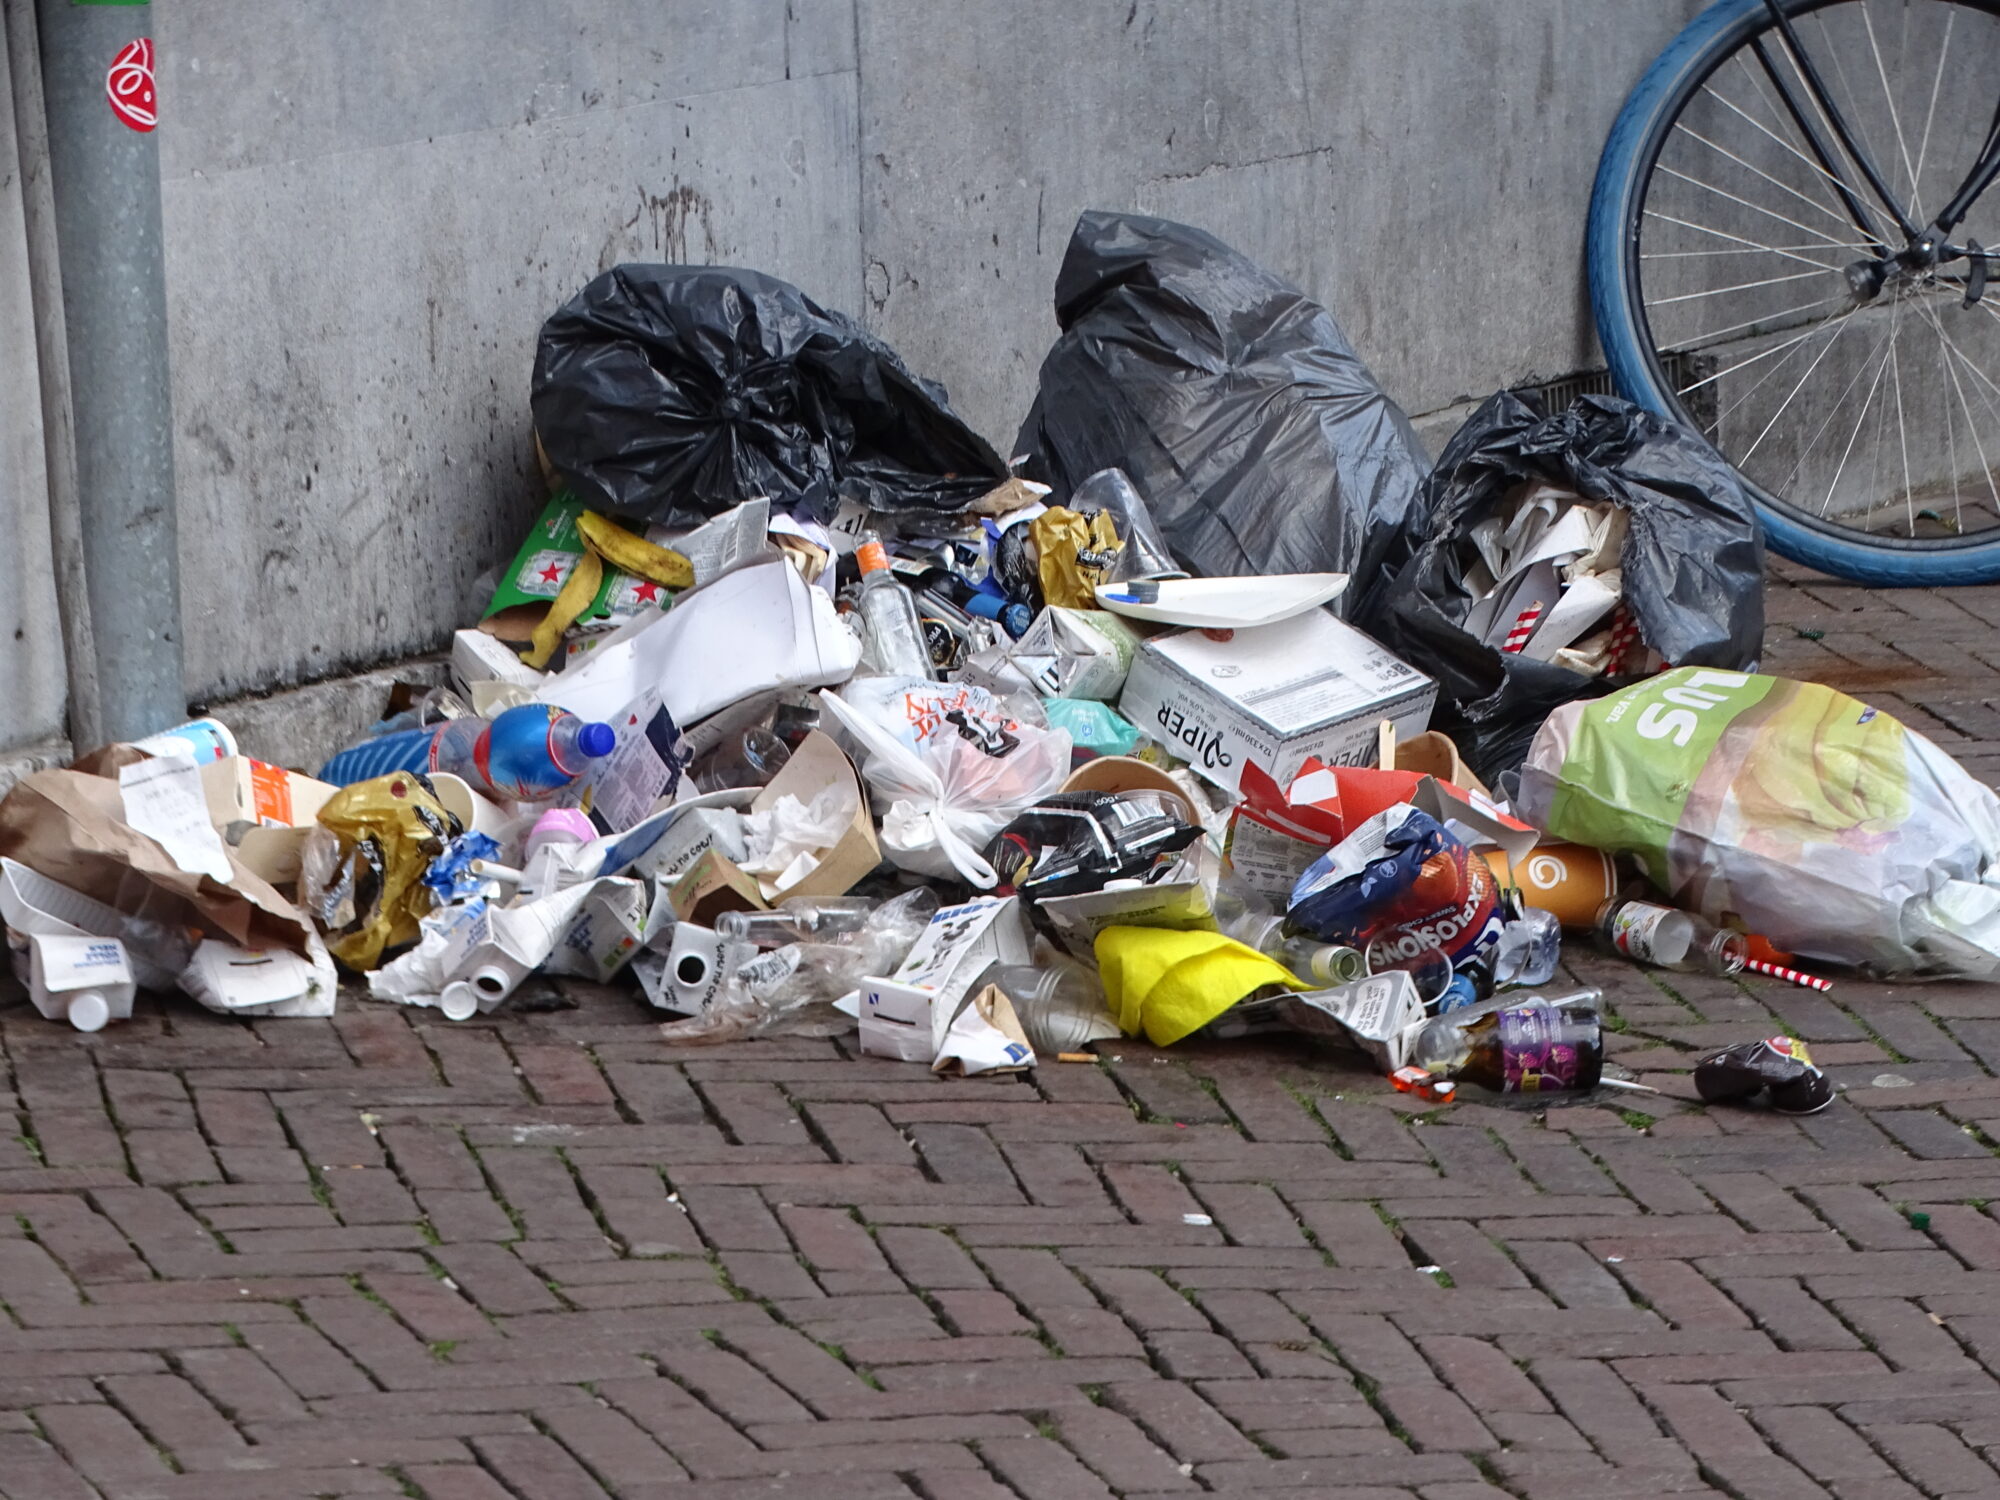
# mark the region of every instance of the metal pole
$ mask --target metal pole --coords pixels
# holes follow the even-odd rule
[[[28,269],[43,422],[44,457],[58,613],[64,649],[68,692],[68,730],[73,751],[80,754],[103,743],[94,637],[92,633],[70,404],[69,369],[54,210],[49,178],[48,136],[41,83],[38,36],[33,6],[25,0],[0,0],[0,48],[7,60],[21,173]]]
[[[150,5],[77,5],[71,0],[38,0],[41,59],[67,339],[79,504],[104,735],[113,741],[140,738],[185,718],[168,347],[157,144],[154,135],[131,128],[113,109],[106,82],[114,61],[131,42],[151,35]]]

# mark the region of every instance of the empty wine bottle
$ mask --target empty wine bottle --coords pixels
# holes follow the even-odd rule
[[[1499,1093],[1581,1092],[1597,1087],[1604,1061],[1599,1013],[1583,1006],[1555,1006],[1532,998],[1528,1003],[1510,1004],[1461,1022],[1458,1012],[1442,1015],[1426,1023],[1411,1048],[1408,1062],[1435,1078],[1475,1084]]]

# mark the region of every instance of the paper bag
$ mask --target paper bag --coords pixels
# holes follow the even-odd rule
[[[0,802],[0,853],[79,893],[118,910],[224,937],[244,947],[307,952],[311,931],[301,911],[231,854],[228,883],[181,869],[161,845],[128,826],[117,775],[120,768],[146,759],[132,746],[110,746],[82,759],[73,769],[40,771],[19,782]]]

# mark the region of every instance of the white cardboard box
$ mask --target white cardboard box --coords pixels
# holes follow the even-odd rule
[[[1436,684],[1357,630],[1319,608],[1291,619],[1247,630],[1181,630],[1146,640],[1133,663],[1117,708],[1124,716],[1211,782],[1236,792],[1243,764],[1255,763],[1283,786],[1311,756],[1331,765],[1373,765],[1380,721],[1390,719],[1400,737],[1423,733],[1436,699]]]
[[[935,1059],[958,1009],[991,965],[1030,963],[1033,941],[1018,897],[984,898],[939,910],[892,977],[863,979],[858,1002],[862,1053],[930,1064]]]

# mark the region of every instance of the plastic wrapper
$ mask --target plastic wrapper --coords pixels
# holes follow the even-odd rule
[[[1557,709],[1535,740],[1522,774],[1517,811],[1558,838],[1636,857],[1673,904],[1804,958],[1861,966],[1882,975],[2000,978],[2000,799],[1936,746],[1892,717],[1828,687],[1751,674],[1682,667],[1598,700]]]
[[[455,817],[438,801],[425,777],[402,772],[345,788],[324,804],[302,853],[301,896],[304,905],[325,934],[333,957],[352,968],[365,971],[377,967],[385,949],[416,941],[421,918],[432,909],[433,895],[423,878],[451,841],[465,832]]]
[[[1488,399],[1451,439],[1426,485],[1430,538],[1389,587],[1373,595],[1355,618],[1393,652],[1422,666],[1440,685],[1432,726],[1450,735],[1486,782],[1519,764],[1538,727],[1554,707],[1616,687],[1617,683],[1487,643],[1465,627],[1479,599],[1467,578],[1481,562],[1473,531],[1502,511],[1522,486],[1540,482],[1622,510],[1628,519],[1617,563],[1622,600],[1641,641],[1669,664],[1753,668],[1763,631],[1763,555],[1755,512],[1740,477],[1693,431],[1612,397],[1585,397],[1553,416],[1528,397],[1505,391]]]
[[[1085,517],[1108,516],[1118,541],[1116,555],[1111,559],[1100,582],[1122,582],[1140,579],[1182,576],[1144,500],[1123,470],[1110,467],[1089,477],[1069,496],[1069,508]]]
[[[837,1034],[853,1027],[852,1018],[834,1009],[834,1002],[855,991],[864,976],[889,972],[905,958],[940,907],[936,894],[927,888],[917,888],[885,902],[862,927],[835,942],[790,944],[747,958],[725,977],[705,1009],[697,1016],[660,1025],[660,1034],[667,1042],[684,1045],[713,1045],[752,1036],[775,1034]]]
[[[991,889],[999,878],[980,851],[1014,815],[1058,790],[1071,769],[1069,735],[1019,718],[1020,706],[977,688],[912,679],[872,678],[853,682],[839,694],[820,695],[828,716],[857,747],[865,778],[878,795],[883,853],[901,869]]]
[[[1831,1103],[1835,1093],[1831,1081],[1813,1062],[1805,1044],[1787,1035],[1722,1048],[1700,1059],[1693,1074],[1696,1090],[1705,1102],[1745,1102],[1767,1093],[1769,1105],[1778,1112],[1788,1114],[1814,1114]]]
[[[1088,699],[1049,698],[1042,705],[1051,727],[1064,730],[1071,736],[1073,764],[1099,757],[1131,755],[1144,737],[1142,732],[1105,703]]]
[[[433,861],[422,877],[422,882],[432,893],[434,904],[447,905],[477,897],[489,889],[488,879],[473,869],[475,863],[498,861],[501,848],[496,840],[484,833],[469,832],[451,840],[441,855]]]
[[[1025,472],[1052,485],[1056,502],[1068,504],[1085,481],[1105,468],[1122,468],[1142,496],[1179,565],[1201,576],[1344,572],[1355,578],[1338,608],[1346,613],[1407,556],[1422,527],[1419,491],[1426,465],[1411,425],[1357,356],[1331,315],[1290,285],[1201,230],[1157,218],[1095,210],[1080,216],[1058,277],[1054,304],[1063,332],[1042,364],[1037,398],[1012,451],[1029,455]]]
[[[786,506],[802,502],[825,519],[845,500],[877,510],[960,511],[1007,479],[1007,467],[993,449],[953,413],[942,388],[911,373],[891,349],[844,315],[821,307],[796,287],[755,271],[718,267],[627,264],[601,274],[547,320],[540,334],[530,397],[537,433],[549,462],[589,505],[633,518],[682,527],[762,495]]]
[[[1430,949],[1441,952],[1456,966],[1465,966],[1498,941],[1503,922],[1497,886],[1489,866],[1433,818],[1407,804],[1398,804],[1364,823],[1299,877],[1287,915],[1287,930],[1306,933],[1318,940],[1413,960]]]
[[[1186,821],[1180,800],[1147,790],[1115,793],[1077,791],[1059,793],[1042,799],[1009,822],[982,852],[1003,883],[1031,901],[1099,890],[1112,881],[1142,879],[1162,857],[1178,853],[1201,837],[1201,828]]]
[[[1086,609],[1096,607],[1095,586],[1109,581],[1124,544],[1111,515],[1103,510],[1087,515],[1062,507],[1048,509],[1027,525],[1036,550],[1038,578],[1045,605]]]

